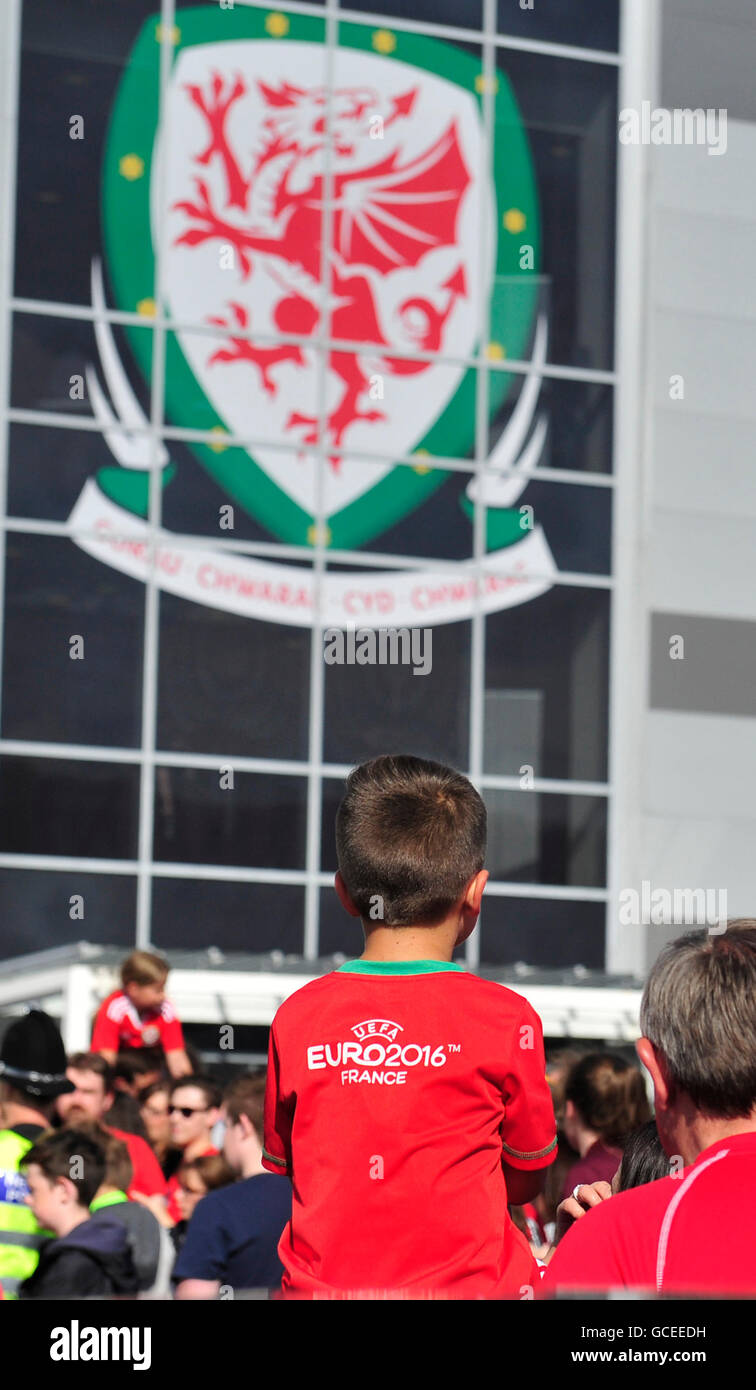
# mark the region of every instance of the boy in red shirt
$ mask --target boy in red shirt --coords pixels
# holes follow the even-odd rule
[[[94,1023],[91,1046],[92,1051],[98,1052],[113,1066],[119,1050],[135,1048],[162,1048],[171,1076],[178,1078],[193,1071],[184,1048],[182,1027],[173,1007],[165,997],[165,987],[170,967],[158,955],[144,951],[134,951],[121,963],[121,989],[112,992],[101,1004]]]
[[[263,1165],[292,1179],[293,1213],[279,1244],[287,1296],[395,1295],[465,1298],[531,1297],[540,1279],[527,1242],[511,1221],[507,1205],[529,1202],[541,1189],[544,1171],[556,1156],[555,1120],[545,1072],[541,1022],[524,998],[453,963],[452,954],[474,931],[488,874],[483,869],[486,835],[486,806],[466,778],[441,765],[406,756],[388,756],[365,764],[351,772],[337,816],[338,896],[349,914],[361,917],[366,940],[364,955],[298,990],[280,1006],[271,1028]]]

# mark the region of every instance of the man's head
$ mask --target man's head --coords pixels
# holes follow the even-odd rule
[[[683,1152],[684,1131],[698,1118],[726,1122],[756,1119],[756,919],[738,919],[729,923],[724,933],[690,932],[666,946],[652,967],[641,1001],[640,1023],[643,1036],[637,1044],[638,1053],[654,1081],[657,1127],[666,1153]]]
[[[210,1146],[212,1129],[220,1117],[220,1090],[212,1079],[196,1075],[183,1077],[171,1085],[169,1109],[172,1145],[184,1149],[201,1141]]]
[[[260,1167],[259,1160],[262,1154],[264,1107],[266,1080],[264,1072],[259,1074],[247,1074],[235,1079],[225,1091],[223,1099],[223,1117],[226,1126],[222,1153],[229,1164],[238,1174],[251,1167]]]
[[[102,1121],[113,1102],[114,1097],[112,1068],[99,1053],[73,1053],[69,1059],[66,1075],[75,1089],[57,1099],[56,1106],[59,1117],[65,1124],[75,1124],[80,1120]]]
[[[24,1165],[29,1194],[26,1200],[40,1226],[53,1231],[57,1235],[64,1234],[88,1214],[89,1207],[103,1180],[106,1164],[104,1147],[90,1131],[66,1128],[42,1135],[25,1156]]]
[[[3,1037],[0,1047],[0,1106],[3,1112],[2,1123],[21,1122],[32,1112],[50,1123],[55,1115],[55,1099],[73,1089],[65,1074],[66,1056],[60,1032],[54,1020],[42,1010],[32,1009],[10,1024]]]
[[[121,979],[123,991],[139,1011],[159,1011],[165,999],[165,990],[169,969],[167,963],[160,957],[153,953],[145,951],[133,951],[123,962],[121,968]]]
[[[478,906],[487,875],[482,872],[485,855],[487,820],[484,802],[467,778],[443,765],[407,755],[389,755],[362,764],[351,772],[336,817],[336,840],[339,869],[336,886],[343,905],[366,923],[387,926],[436,925],[444,921],[470,891]],[[475,910],[467,935],[471,932],[478,914]]]
[[[150,1143],[153,1147],[168,1145],[171,1139],[170,1108],[171,1082],[159,1081],[147,1087],[140,1097],[140,1113]]]

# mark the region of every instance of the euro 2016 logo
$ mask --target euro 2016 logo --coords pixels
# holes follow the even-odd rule
[[[375,1018],[351,1026],[356,1041],[318,1044],[307,1047],[307,1066],[310,1071],[341,1068],[340,1077],[342,1086],[351,1084],[404,1085],[410,1072],[414,1067],[439,1068],[446,1066],[448,1053],[461,1053],[461,1046],[457,1043],[431,1045],[396,1041],[397,1035],[403,1031],[402,1026],[390,1020]]]

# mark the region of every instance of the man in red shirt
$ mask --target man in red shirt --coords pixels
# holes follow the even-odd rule
[[[756,1295],[756,971],[756,920],[731,921],[723,934],[689,933],[667,946],[651,969],[641,1005],[642,1036],[636,1048],[654,1083],[657,1130],[670,1163],[671,1176],[607,1198],[584,1213],[558,1245],[543,1281],[543,1293],[566,1289],[592,1291],[629,1287],[662,1294]]]
[[[556,1156],[555,1120],[547,1083],[540,1021],[524,998],[491,981],[482,980],[452,961],[452,952],[474,931],[484,887],[485,806],[467,779],[443,766],[408,757],[386,757],[354,770],[337,816],[338,894],[347,912],[361,917],[366,939],[364,955],[295,992],[278,1010],[271,1029],[263,1165],[271,1172],[289,1174],[293,1189],[292,1215],[279,1245],[285,1295],[325,1297],[378,1294],[466,1298],[531,1297],[539,1276],[527,1242],[511,1221],[507,1203],[526,1203],[541,1189],[544,1170]]]
[[[212,1131],[220,1118],[221,1091],[217,1084],[208,1077],[191,1075],[174,1082],[170,1091],[169,1114],[172,1147],[182,1151],[182,1161],[186,1162],[205,1155],[216,1155],[220,1151],[212,1144]],[[167,1183],[168,1205],[168,1215],[176,1223],[182,1220],[182,1213],[177,1200],[180,1185],[177,1172]]]
[[[82,1119],[97,1120],[114,1135],[125,1142],[128,1148],[133,1170],[132,1180],[127,1191],[129,1198],[138,1192],[149,1196],[166,1194],[166,1183],[155,1154],[141,1137],[107,1126],[107,1114],[115,1098],[111,1067],[97,1052],[73,1054],[69,1059],[66,1075],[75,1088],[69,1093],[58,1097],[55,1107],[63,1124],[75,1126]]]

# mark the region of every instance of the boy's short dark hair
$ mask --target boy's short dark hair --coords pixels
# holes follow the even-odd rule
[[[103,1181],[106,1169],[106,1153],[102,1143],[93,1135],[92,1131],[73,1127],[43,1134],[24,1156],[23,1168],[35,1163],[49,1181],[62,1177],[69,1179],[77,1190],[79,1204],[85,1208],[89,1207]],[[71,1162],[76,1158],[81,1159],[80,1163]]]
[[[243,1074],[230,1082],[223,1095],[223,1102],[229,1124],[236,1124],[243,1113],[249,1120],[262,1144],[263,1139],[264,1119],[264,1103],[266,1087],[266,1072]]]
[[[132,1183],[133,1175],[133,1166],[127,1144],[113,1134],[101,1123],[94,1120],[90,1122],[79,1122],[76,1129],[88,1135],[103,1147],[105,1159],[105,1170],[102,1183],[107,1186],[125,1192]]]
[[[347,779],[346,791],[336,814],[336,844],[340,872],[350,896],[363,919],[376,920],[387,926],[432,925],[445,919],[470,880],[484,865],[487,824],[486,808],[480,796],[466,777],[442,764],[407,755],[385,755],[354,768]]]
[[[220,1107],[222,1095],[220,1086],[210,1077],[198,1074],[188,1074],[175,1079],[170,1084],[169,1096],[171,1100],[178,1089],[191,1086],[201,1090],[205,1099],[208,1108]]]

